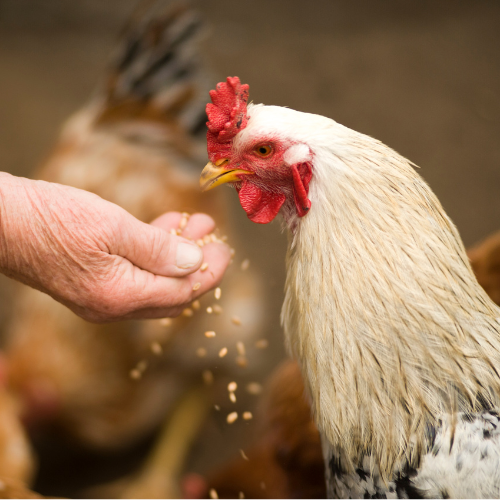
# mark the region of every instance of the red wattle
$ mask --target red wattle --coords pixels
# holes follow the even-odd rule
[[[266,224],[272,221],[278,213],[285,200],[285,195],[281,193],[271,193],[263,190],[251,183],[243,180],[242,186],[238,193],[241,205],[247,214],[248,218],[253,222],[262,224]]]
[[[312,169],[310,163],[299,163],[291,167],[293,177],[294,189],[294,199],[296,207],[296,210],[298,217],[303,217],[308,213],[311,206],[311,201],[308,199],[309,183],[312,177]]]

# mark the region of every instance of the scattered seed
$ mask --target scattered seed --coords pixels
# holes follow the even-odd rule
[[[215,298],[215,299],[219,300],[221,297],[221,289],[222,288],[218,287],[215,290],[214,294]]]
[[[245,498],[244,494],[241,490],[238,495],[238,497],[240,500]]]
[[[205,262],[201,265],[200,270],[200,271],[204,272],[205,271],[208,269],[209,265],[207,262]]]
[[[196,350],[196,355],[201,358],[206,356],[207,352],[207,350],[205,348],[201,347]]]
[[[237,383],[233,381],[229,383],[227,388],[229,392],[235,392],[237,388]]]
[[[242,416],[244,420],[251,420],[253,417],[252,413],[248,411],[246,412],[244,412]]]
[[[218,405],[214,405],[214,409],[217,411],[220,411],[220,406]]]
[[[246,260],[243,260],[240,267],[242,271],[246,271],[249,267],[250,266],[250,262],[249,259],[244,259]]]
[[[212,338],[216,336],[216,335],[215,331],[207,331],[206,330],[205,335],[208,338]]]
[[[198,283],[195,283],[192,289],[194,290],[192,291],[194,291],[198,290],[201,286],[201,282],[196,282]]]
[[[240,324],[241,326],[241,319],[237,316],[233,316],[231,319],[232,323],[239,326]]]
[[[214,379],[213,373],[209,370],[205,370],[204,372],[203,370],[202,376],[203,380],[206,385],[210,385],[213,383]]]
[[[160,319],[160,325],[163,326],[170,326],[172,323],[172,319],[170,318],[164,318]]]
[[[222,314],[223,310],[221,306],[217,304],[214,304],[212,308],[214,313],[219,315]]]
[[[192,309],[188,308],[187,308],[183,310],[182,315],[186,317],[192,317],[194,313]]]
[[[236,401],[236,397],[234,393],[235,392],[230,392],[229,394],[229,398],[232,403],[236,403],[237,399]]]
[[[195,300],[191,305],[192,309],[197,310],[199,310],[201,306],[201,305],[199,300]]]
[[[225,347],[223,347],[219,352],[219,357],[223,357],[227,355],[228,349]]]
[[[248,363],[248,361],[246,357],[244,356],[237,356],[236,361],[237,365],[244,368],[247,367]]]
[[[238,416],[238,414],[237,412],[233,412],[229,414],[228,414],[226,419],[228,424],[232,424],[233,423],[237,420]]]
[[[136,367],[136,369],[142,372],[144,372],[146,369],[148,365],[147,361],[146,360],[143,360],[139,361]]]
[[[248,384],[247,383],[246,389],[249,394],[256,395],[260,394],[262,391],[262,385],[256,382],[252,382]]]
[[[135,368],[131,370],[129,374],[132,379],[134,380],[138,380],[141,378],[142,374],[143,373],[136,368]]]
[[[245,454],[244,450],[240,449],[240,453],[243,459],[248,461],[249,459],[247,455]]]
[[[255,347],[259,349],[263,349],[267,348],[269,344],[267,339],[262,339],[257,341],[256,340]]]
[[[157,355],[161,355],[163,351],[161,344],[157,342],[153,342],[150,347],[153,354]]]
[[[210,307],[207,307],[206,311],[208,314],[212,314],[213,310],[213,308],[209,306]]]
[[[209,494],[211,499],[217,499],[219,498],[216,490],[212,488],[212,489],[209,490]]]
[[[182,230],[186,227],[188,220],[188,218],[186,217],[182,217],[179,224],[179,228]]]
[[[236,344],[236,348],[239,355],[243,357],[245,356],[246,352],[245,347],[243,342],[239,341]]]

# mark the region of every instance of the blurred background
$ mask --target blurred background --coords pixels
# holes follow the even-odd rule
[[[467,247],[500,228],[500,119],[500,3],[495,0],[322,0],[253,0],[249,2],[230,0],[208,0],[195,4],[207,27],[201,49],[212,85],[233,74],[250,85],[250,100],[328,116],[351,128],[380,139],[421,167],[420,174],[426,179],[457,226]],[[0,0],[0,169],[16,175],[29,177],[52,149],[64,121],[87,101],[102,78],[120,30],[136,5],[136,0]],[[261,335],[271,342],[258,369],[261,382],[284,355],[279,320],[283,286],[286,237],[276,222],[264,227],[248,222],[235,195],[230,200],[230,227],[242,237],[238,256],[249,259],[268,293],[267,318]],[[227,431],[220,426],[206,429],[207,440],[192,451],[188,469],[203,473],[233,454],[243,445],[249,423]],[[36,487],[45,494],[71,495],[96,481],[91,474],[77,484],[56,475],[67,468],[90,467],[83,457],[62,460],[48,452]],[[12,283],[0,275],[0,328],[7,324],[12,306]],[[103,461],[103,468],[112,472],[100,474],[99,481],[120,475],[109,466],[114,457]],[[147,442],[136,455],[146,453]]]

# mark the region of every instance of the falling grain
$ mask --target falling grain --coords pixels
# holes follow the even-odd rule
[[[237,356],[236,361],[237,365],[243,368],[246,368],[248,364],[248,361],[246,357],[244,356]]]
[[[201,288],[201,282],[198,282],[194,284],[192,290],[195,291]]]
[[[221,288],[219,287],[218,286],[215,290],[214,295],[216,300],[219,300],[221,297]]]
[[[170,318],[164,318],[160,319],[160,325],[166,327],[171,325],[172,323],[172,319]]]
[[[195,300],[192,304],[192,306],[191,304],[192,309],[197,310],[199,310],[201,306],[200,302],[199,300]]]
[[[207,262],[205,262],[201,265],[200,270],[200,271],[204,272],[205,271],[208,269],[209,265]]]
[[[194,313],[192,309],[188,308],[187,308],[183,310],[182,315],[186,317],[192,317]]]
[[[229,398],[232,403],[236,403],[237,400],[235,395],[234,392],[230,392],[229,394]]]
[[[142,360],[140,361],[139,361],[136,367],[136,369],[140,371],[140,372],[144,372],[146,369],[148,365],[147,361],[146,360]]]
[[[219,498],[216,490],[212,488],[212,489],[209,490],[209,494],[211,499],[217,499]]]
[[[244,259],[246,260],[243,260],[240,267],[242,271],[245,271],[249,269],[250,263],[249,259]]]
[[[266,489],[266,485],[265,482],[262,481],[260,484],[261,489],[264,490]]]
[[[236,344],[236,348],[239,355],[244,357],[246,353],[245,347],[243,342],[239,341]]]
[[[221,306],[217,304],[216,303],[213,307],[213,312],[218,315],[222,314],[223,310]]]
[[[244,450],[240,449],[240,453],[243,459],[247,461],[249,460],[248,456],[245,454]]]
[[[232,424],[233,423],[237,420],[238,416],[238,414],[237,412],[233,412],[229,414],[228,414],[226,419],[228,424]]]
[[[207,331],[206,330],[205,335],[208,338],[212,338],[216,336],[216,335],[215,331]]]
[[[240,500],[245,498],[244,494],[241,490],[238,495],[238,497]]]
[[[256,382],[252,382],[248,384],[247,383],[246,389],[249,394],[256,395],[260,394],[262,391],[262,385]]]
[[[243,413],[242,418],[245,420],[251,420],[253,418],[253,414],[250,412],[248,411]]]
[[[218,405],[214,405],[214,409],[217,411],[220,411],[220,406]]]
[[[229,392],[235,392],[237,388],[237,383],[233,381],[229,383],[227,388]]]
[[[227,355],[228,349],[225,347],[223,347],[219,352],[219,357],[222,358]]]
[[[209,306],[210,307],[207,307],[206,311],[208,314],[212,314],[213,310],[213,308]]]
[[[141,378],[142,374],[143,373],[136,368],[135,368],[131,370],[129,374],[131,379],[135,380],[139,380]]]
[[[153,342],[150,347],[151,351],[156,355],[160,355],[164,352],[163,351],[161,344],[158,342]]]
[[[241,325],[241,320],[238,316],[234,316],[231,318],[231,322],[236,325],[239,326]]]
[[[255,347],[259,349],[263,349],[267,348],[269,344],[267,339],[262,339],[255,342]]]
[[[206,385],[211,385],[213,384],[214,378],[213,373],[209,370],[205,370],[204,372],[203,370],[202,376],[203,380]]]
[[[207,353],[207,350],[205,348],[201,347],[196,350],[196,355],[201,358],[205,357]]]

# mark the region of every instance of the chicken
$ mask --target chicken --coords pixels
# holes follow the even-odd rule
[[[217,301],[211,293],[175,320],[132,321],[105,325],[88,324],[43,293],[21,286],[15,299],[13,318],[7,332],[7,349],[10,388],[21,398],[26,421],[33,425],[46,423],[76,443],[95,450],[111,450],[130,446],[147,436],[165,420],[166,414],[187,388],[201,380],[202,371],[217,366],[220,373],[243,369],[237,365],[234,332],[239,331],[238,341],[250,339],[259,331],[265,297],[256,273],[245,273],[232,267],[222,285],[222,297]],[[153,2],[151,8],[134,18],[124,36],[103,89],[64,125],[59,141],[35,177],[88,190],[123,207],[140,220],[148,222],[166,211],[204,212],[214,216],[222,235],[228,234],[230,243],[237,248],[239,243],[229,229],[227,200],[201,196],[196,168],[205,140],[197,132],[204,120],[204,75],[196,50],[201,24],[196,14],[182,2],[163,9],[165,2]],[[179,215],[180,227],[178,232],[190,238],[188,217]],[[239,315],[243,324],[240,328],[230,323],[230,315]],[[203,332],[208,330],[218,332],[214,339],[204,338]],[[229,348],[229,355],[222,359],[217,355],[222,347]],[[215,305],[214,314],[208,315],[205,308]]]
[[[212,104],[207,105],[209,162],[202,173],[200,182],[205,191],[222,183],[233,183],[247,216],[256,223],[269,223],[280,213],[290,231],[282,322],[288,349],[300,365],[322,441],[329,495],[337,497],[498,497],[500,493],[500,419],[497,412],[500,402],[500,310],[476,281],[458,232],[429,187],[414,170],[413,164],[377,140],[344,127],[328,118],[273,106],[247,105],[249,87],[230,77],[211,92]]]

